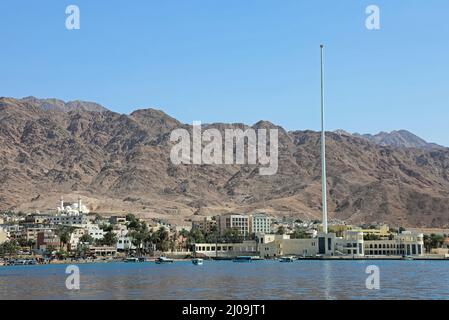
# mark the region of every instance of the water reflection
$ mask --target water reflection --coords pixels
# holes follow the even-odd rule
[[[81,274],[81,291],[70,291],[65,288],[65,266],[60,265],[0,267],[0,299],[7,299],[424,299],[449,299],[449,273],[448,262],[444,261],[298,261],[291,263],[280,263],[276,261],[264,261],[242,264],[229,261],[206,261],[203,266],[195,266],[188,262],[183,262],[166,265],[157,265],[153,263],[135,263],[87,264],[79,265]],[[368,290],[364,284],[368,274],[364,273],[369,264],[375,264],[381,269],[381,290]]]

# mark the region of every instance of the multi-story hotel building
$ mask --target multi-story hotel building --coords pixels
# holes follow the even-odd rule
[[[268,234],[272,233],[272,226],[271,228],[273,218],[265,213],[257,213],[251,216],[251,233],[255,233]]]
[[[221,235],[225,235],[224,234],[227,230],[234,229],[238,230],[243,237],[247,237],[252,231],[251,230],[250,216],[245,215],[233,214],[228,214],[218,217],[218,227]]]

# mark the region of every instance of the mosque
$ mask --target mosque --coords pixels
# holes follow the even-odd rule
[[[80,197],[78,197],[78,201],[70,205],[64,206],[64,201],[62,195],[60,201],[60,206],[57,207],[57,210],[58,214],[63,214],[71,216],[76,216],[84,214],[89,214],[89,209],[84,205],[83,205]]]

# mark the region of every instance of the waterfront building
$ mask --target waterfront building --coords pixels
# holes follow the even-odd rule
[[[118,237],[116,245],[117,251],[123,251],[132,250],[136,249],[136,246],[132,243],[132,239],[131,237],[123,236],[122,237]]]
[[[372,256],[387,256],[392,255],[415,256],[422,256],[425,252],[423,238],[423,233],[416,233],[408,231],[405,231],[398,235],[395,235],[392,240],[383,239],[385,240],[370,240],[364,241],[365,255]]]
[[[232,258],[238,256],[258,256],[259,254],[256,241],[244,241],[241,243],[219,243],[215,244],[209,243],[198,243],[193,246],[194,253],[204,256],[211,257],[228,258]]]
[[[115,256],[117,252],[117,250],[115,247],[111,246],[89,246],[89,252],[91,256],[96,256],[96,257],[100,256],[105,257],[109,256],[110,257]]]
[[[272,231],[272,226],[273,218],[265,213],[257,213],[251,216],[251,222],[252,228],[251,233],[257,233],[270,234]]]
[[[294,255],[307,257],[322,256],[351,256],[355,257],[372,256],[420,256],[424,255],[424,250],[423,235],[409,232],[404,232],[390,240],[388,239],[373,240],[365,241],[363,232],[351,230],[343,232],[343,237],[336,237],[334,233],[319,233],[316,238],[308,239],[290,239],[288,235],[262,235],[258,238],[260,255],[267,258],[288,255]]]
[[[306,239],[290,239],[290,235],[264,235],[259,241],[259,249],[261,257],[270,258],[288,255],[291,255],[307,257],[314,257],[318,255],[334,255],[336,244],[336,237],[334,233],[320,233],[316,238]]]
[[[364,233],[357,230],[356,231],[350,230],[346,230],[348,231],[343,231],[343,236],[335,239],[336,245],[334,255],[345,255],[360,256],[364,256]]]
[[[226,214],[218,217],[218,226],[220,235],[224,235],[227,230],[236,229],[243,237],[247,237],[251,232],[251,226],[250,221],[251,221],[250,217],[246,215],[234,214]]]

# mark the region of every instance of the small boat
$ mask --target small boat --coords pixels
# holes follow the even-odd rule
[[[131,257],[129,257],[125,259],[124,262],[133,263],[139,262],[139,258]]]
[[[161,257],[158,258],[154,261],[158,264],[167,263],[172,263],[175,261],[172,259],[170,259],[166,257],[161,256]]]
[[[403,259],[406,260],[414,260],[414,257],[412,256],[404,256]]]
[[[250,256],[238,256],[233,259],[233,262],[252,262],[252,257]]]
[[[194,258],[196,259],[192,259],[192,263],[195,265],[203,265],[203,259],[199,258]]]
[[[282,262],[293,262],[294,260],[294,258],[292,257],[283,257],[279,258],[279,261]]]

